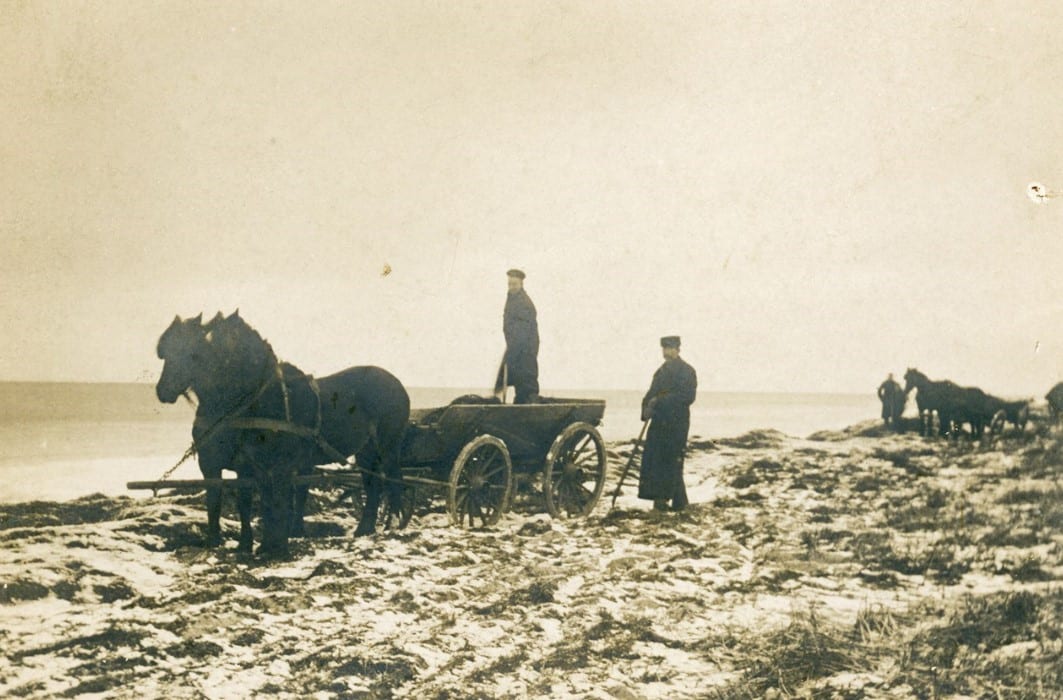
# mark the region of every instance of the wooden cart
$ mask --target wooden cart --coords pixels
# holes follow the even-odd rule
[[[554,518],[584,517],[594,509],[604,488],[607,467],[605,445],[597,429],[605,412],[604,400],[542,398],[535,404],[505,404],[470,400],[466,396],[444,407],[412,410],[400,457],[404,486],[403,505],[397,523],[404,528],[420,502],[445,494],[447,511],[453,524],[464,527],[493,525],[510,507],[516,478],[526,477],[540,487],[546,509]],[[344,464],[319,469],[317,474],[295,477],[296,483],[349,487],[353,492],[361,486],[362,474],[356,465]],[[251,479],[188,480],[129,482],[127,488],[159,490],[163,488],[221,486],[252,489],[256,483]],[[382,499],[381,522],[389,523],[387,499]]]

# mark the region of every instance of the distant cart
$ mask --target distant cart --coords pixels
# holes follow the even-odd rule
[[[413,410],[400,456],[405,488],[399,524],[405,527],[423,496],[445,493],[447,510],[452,523],[461,527],[494,525],[511,506],[515,477],[529,477],[540,484],[545,507],[552,517],[583,517],[592,512],[604,488],[607,464],[604,443],[597,429],[605,412],[605,400],[544,398],[533,404],[495,404],[476,397],[464,397],[444,407]],[[296,477],[298,483],[359,487],[362,479],[361,472],[345,464],[338,468],[320,469],[318,474]],[[152,489],[219,485],[240,488],[254,488],[253,479],[190,480],[128,482],[129,489]],[[284,431],[287,427],[279,421],[274,428]],[[387,510],[387,498],[380,508]]]

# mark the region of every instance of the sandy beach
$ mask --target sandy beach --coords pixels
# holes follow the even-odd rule
[[[800,438],[759,430],[730,439],[692,441],[685,472],[692,505],[685,513],[653,513],[629,485],[610,512],[611,480],[597,510],[585,520],[551,520],[529,494],[493,529],[470,531],[449,526],[441,501],[419,514],[407,530],[354,540],[355,517],[328,492],[316,492],[306,540],[296,540],[291,561],[267,562],[235,552],[235,513],[223,522],[229,542],[222,549],[202,549],[203,495],[161,495],[152,499],[95,496],[69,501],[0,505],[0,641],[6,661],[0,670],[0,696],[13,697],[619,698],[1047,698],[1063,693],[1063,488],[1060,483],[1063,434],[1040,423],[982,444],[883,433],[874,422]],[[610,443],[610,467],[618,473],[632,445]]]

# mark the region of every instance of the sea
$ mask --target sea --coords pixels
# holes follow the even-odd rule
[[[61,501],[92,494],[144,496],[151,491],[129,491],[127,482],[158,480],[176,465],[190,445],[194,407],[183,399],[172,405],[159,403],[152,384],[0,382],[0,502]],[[705,439],[737,436],[755,429],[774,429],[800,438],[818,430],[834,430],[879,417],[879,403],[874,393],[856,394],[707,392],[699,392],[691,414],[691,437]],[[637,436],[642,425],[639,415],[642,391],[612,390],[550,391],[550,397],[605,399],[606,409],[600,431],[607,442],[629,440]],[[442,407],[460,395],[482,393],[482,389],[439,388],[408,388],[413,408]],[[172,479],[195,479],[201,476],[193,457],[167,475]]]

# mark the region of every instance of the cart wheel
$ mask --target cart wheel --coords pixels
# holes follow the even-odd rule
[[[547,509],[552,517],[580,517],[588,515],[593,509],[600,497],[604,487],[606,474],[606,458],[603,440],[594,426],[585,422],[569,424],[556,438],[547,454],[543,477],[543,490]]]
[[[508,449],[503,441],[491,435],[480,435],[465,445],[455,460],[450,477],[447,504],[452,524],[473,527],[479,519],[481,527],[496,524],[507,508],[512,484],[512,464]]]

